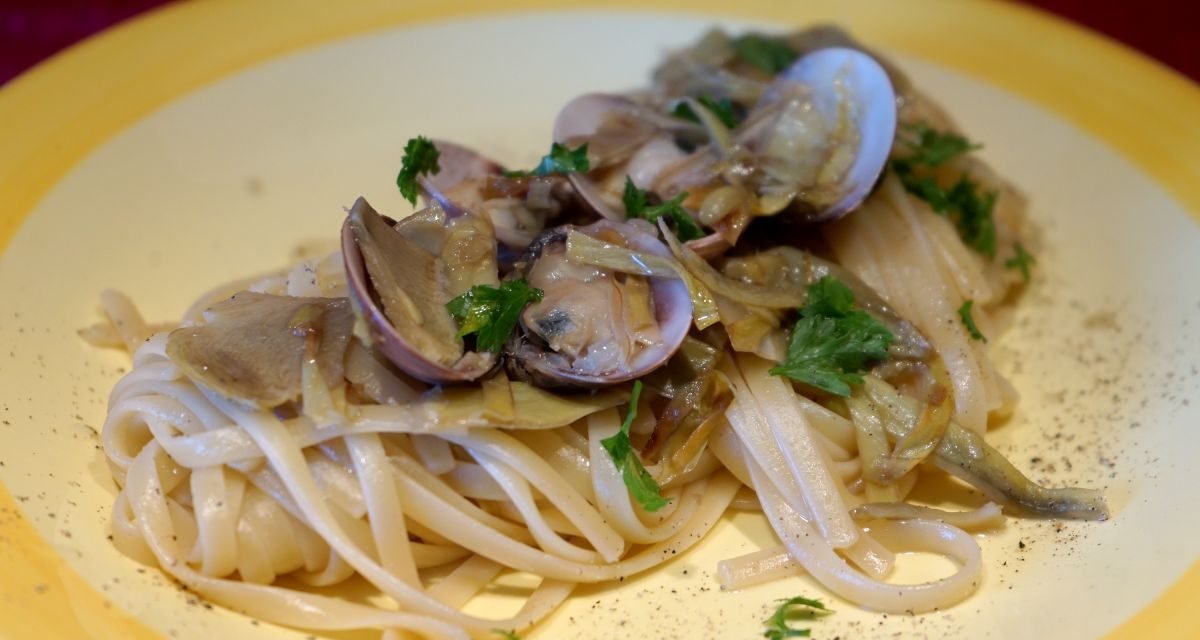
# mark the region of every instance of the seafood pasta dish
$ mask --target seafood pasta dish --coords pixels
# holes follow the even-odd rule
[[[889,62],[835,27],[817,26],[785,35],[711,30],[686,48],[665,54],[644,85],[621,93],[588,93],[563,104],[535,167],[514,167],[450,140],[396,137],[397,189],[418,210],[389,213],[347,193],[344,210],[318,211],[341,250],[199,294],[177,323],[149,324],[128,297],[111,290],[101,295],[105,318],[83,333],[95,345],[127,349],[134,364],[112,389],[101,441],[119,492],[112,511],[112,543],[130,558],[160,569],[207,600],[260,620],[308,630],[372,629],[385,638],[515,638],[531,632],[581,584],[611,584],[656,568],[696,545],[731,511],[758,513],[777,534],[774,546],[732,554],[712,569],[722,590],[790,579],[800,596],[780,602],[761,635],[794,638],[832,603],[892,614],[944,610],[970,597],[981,585],[982,553],[973,533],[1001,526],[1006,516],[1103,520],[1109,511],[1098,490],[1037,485],[987,441],[988,425],[1010,414],[1019,398],[988,356],[1036,267],[1037,248],[1023,195],[976,156],[981,144]],[[988,497],[985,506],[965,511],[934,508],[909,499],[916,486],[948,475]],[[954,571],[929,583],[899,584],[890,579],[898,552],[936,553],[953,561]],[[472,600],[514,576],[529,587],[504,617],[482,617],[464,610]],[[353,580],[378,591],[370,600],[338,598],[338,586]]]

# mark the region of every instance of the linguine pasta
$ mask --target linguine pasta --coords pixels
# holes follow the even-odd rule
[[[1010,412],[1018,398],[990,361],[983,337],[998,335],[1021,276],[1004,261],[1027,233],[1023,198],[963,148],[932,168],[930,179],[969,174],[978,193],[992,193],[990,253],[945,211],[896,164],[848,211],[806,228],[796,243],[757,239],[753,230],[793,210],[814,187],[798,187],[802,166],[773,167],[761,192],[728,171],[759,159],[754,107],[741,125],[728,126],[717,100],[699,101],[718,89],[731,105],[761,105],[780,85],[732,57],[730,41],[710,34],[693,49],[673,55],[656,72],[654,90],[631,101],[639,110],[682,94],[697,124],[624,113],[589,133],[584,163],[553,173],[516,176],[486,169],[478,181],[421,185],[430,203],[383,242],[451,274],[431,306],[404,280],[422,277],[410,262],[395,296],[436,340],[429,316],[470,292],[481,296],[526,272],[535,285],[502,351],[470,351],[474,338],[446,336],[450,364],[414,364],[388,351],[382,333],[395,329],[408,353],[423,353],[397,318],[371,250],[373,210],[356,203],[346,232],[358,261],[345,251],[293,265],[286,271],[224,284],[199,297],[176,324],[148,324],[128,298],[111,290],[100,297],[106,321],[83,332],[89,342],[128,350],[134,366],[113,388],[101,438],[119,492],[113,508],[113,543],[130,558],[161,569],[208,600],[261,620],[312,630],[377,629],[386,637],[471,638],[530,628],[560,605],[579,584],[610,583],[653,569],[698,544],[730,510],[760,511],[778,535],[779,545],[721,561],[716,574],[726,590],[791,578],[873,611],[917,613],[945,609],[970,596],[981,582],[982,552],[969,532],[1001,525],[1005,514],[1099,519],[1107,514],[1096,492],[1035,486],[984,441],[989,419]],[[844,282],[856,306],[821,322],[854,318],[890,336],[885,353],[843,372],[845,387],[779,374],[780,367],[798,367],[795,343],[819,283]],[[946,512],[905,501],[921,478],[947,472],[995,500],[974,511]],[[905,159],[904,126],[955,130],[939,109],[888,68],[898,96],[899,140],[886,139],[885,157]],[[512,615],[492,620],[463,612],[471,600],[514,572],[529,577],[530,588]],[[888,582],[898,552],[936,553],[955,562],[955,573],[925,584]],[[576,224],[604,216],[604,190],[621,179],[650,195],[639,220]],[[380,594],[368,604],[325,595],[356,575]],[[687,238],[669,206],[680,190],[667,183],[691,175],[677,206],[705,236]],[[868,134],[840,124],[829,132],[828,145],[849,145]],[[797,57],[818,48],[809,30],[788,41]],[[439,176],[468,163],[441,146]],[[551,238],[529,229],[564,218],[573,226]],[[817,146],[841,172],[855,172],[849,156]],[[828,172],[817,177],[822,204],[837,192]],[[681,155],[666,170],[645,168],[664,153]],[[767,105],[759,119],[784,118],[791,108]],[[263,380],[278,380],[280,394],[265,402]],[[425,379],[430,372],[453,371],[457,382]],[[441,251],[416,251],[436,235]],[[688,334],[668,349],[675,326]],[[471,322],[455,315],[451,330]]]

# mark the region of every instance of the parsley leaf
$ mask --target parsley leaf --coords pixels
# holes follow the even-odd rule
[[[622,473],[623,479],[632,496],[646,511],[655,512],[671,502],[662,496],[660,487],[643,465],[633,447],[628,433],[637,413],[637,407],[643,385],[640,380],[634,382],[629,409],[619,431],[611,437],[601,440],[601,444],[608,453],[617,469]]]
[[[626,210],[627,219],[636,218],[641,218],[656,224],[659,218],[665,217],[671,222],[677,237],[684,242],[700,238],[705,235],[703,230],[683,207],[681,202],[688,196],[687,192],[681,193],[674,198],[658,205],[648,205],[648,193],[638,188],[627,175],[623,196],[623,200]]]
[[[962,322],[972,339],[978,340],[987,343],[987,339],[979,330],[973,318],[972,314],[973,300],[966,300],[958,310],[958,313]]]
[[[806,305],[802,312],[804,316],[820,315],[836,317],[843,317],[853,312],[855,298],[849,288],[831,276],[827,276],[810,285],[808,289],[808,297]]]
[[[535,176],[545,176],[558,173],[585,172],[589,171],[589,162],[587,156],[587,143],[582,144],[576,149],[572,150],[564,145],[553,143],[549,154],[545,155],[533,172]]]
[[[519,636],[513,631],[508,631],[501,629],[492,629],[493,633],[498,635],[504,640],[521,640]]]
[[[996,197],[996,192],[979,193],[976,184],[972,182],[964,174],[948,193],[948,209],[951,219],[955,221],[960,235],[969,246],[988,258],[994,258],[996,251],[996,231],[993,213]]]
[[[638,188],[627,175],[624,187],[624,191],[622,199],[626,210],[627,218],[642,217],[647,206],[647,192]]]
[[[499,287],[487,285],[476,285],[466,292],[449,301],[446,305],[447,310],[460,323],[458,338],[472,333],[476,334],[476,348],[481,351],[499,352],[515,327],[521,312],[527,304],[543,300],[544,291],[530,286],[525,279],[504,281]]]
[[[1037,263],[1035,259],[1031,254],[1030,255],[1020,242],[1016,242],[1013,247],[1014,251],[1014,255],[1005,261],[1005,267],[1009,269],[1019,269],[1025,282],[1029,282],[1031,278],[1031,266]]]
[[[934,211],[949,218],[955,225],[964,242],[979,253],[993,259],[996,252],[996,231],[993,213],[996,197],[996,192],[979,193],[978,185],[964,175],[948,189],[938,184],[932,176],[919,174],[918,169],[936,167],[956,156],[981,147],[954,133],[937,131],[921,122],[908,127],[916,133],[915,139],[904,140],[912,153],[892,160],[892,168],[908,191],[928,202]]]
[[[770,74],[775,75],[783,71],[797,59],[798,55],[785,40],[752,33],[737,37],[733,42],[734,55],[740,60],[757,67]]]
[[[763,622],[767,629],[762,635],[769,640],[779,640],[792,637],[810,637],[810,629],[794,629],[788,625],[790,620],[813,620],[819,616],[830,615],[834,611],[829,610],[818,600],[801,597],[795,597],[790,599],[782,600],[780,605],[773,615]]]
[[[440,171],[438,150],[431,140],[422,136],[417,136],[406,143],[402,160],[402,166],[398,174],[396,182],[403,197],[415,206],[418,192],[417,177],[422,174],[433,175]]]
[[[533,171],[504,171],[503,176],[511,178],[515,178],[535,176],[540,177],[556,174],[563,174],[575,172],[583,173],[589,171],[590,165],[587,155],[587,142],[573,150],[566,146],[556,142],[551,145],[550,153],[545,154]]]
[[[699,104],[714,114],[727,128],[734,129],[741,122],[741,118],[735,113],[732,101],[727,98],[714,99],[707,96],[702,96],[696,99]],[[700,124],[700,118],[686,101],[680,101],[671,112],[674,117]]]
[[[901,137],[901,142],[910,148],[912,153],[906,160],[911,163],[933,167],[938,166],[958,155],[982,148],[982,145],[971,142],[961,135],[953,132],[942,132],[932,128],[922,121],[914,124],[906,125],[902,128],[912,133],[911,137]]]
[[[785,361],[770,370],[772,375],[782,375],[839,396],[850,396],[850,384],[863,384],[861,372],[867,369],[867,364],[888,358],[888,348],[894,339],[893,334],[880,322],[865,312],[854,309],[854,294],[842,283],[831,276],[827,276],[808,286],[808,302],[800,311],[800,318],[794,326]]]

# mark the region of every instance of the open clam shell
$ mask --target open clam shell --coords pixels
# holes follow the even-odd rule
[[[569,181],[561,175],[506,177],[503,165],[468,147],[442,140],[434,140],[433,144],[438,149],[440,170],[435,174],[419,176],[418,180],[425,202],[440,206],[448,218],[453,219],[469,213],[488,219],[500,244],[501,262],[507,266],[521,253],[546,226],[547,221],[560,218],[573,219],[586,212],[589,220],[593,218],[590,207],[582,205]]]
[[[839,179],[837,199],[817,207],[809,207],[804,216],[809,222],[823,222],[836,219],[857,208],[871,191],[885,167],[894,142],[897,123],[896,96],[887,72],[872,56],[859,50],[842,47],[818,49],[800,58],[777,77],[773,86],[754,109],[761,109],[788,93],[789,85],[803,87],[808,100],[827,122],[833,123],[844,117],[848,118],[848,126],[853,135],[845,142],[855,146],[850,151],[852,160]]]
[[[506,365],[512,377],[528,380],[541,387],[572,387],[593,388],[622,383],[639,378],[663,365],[679,348],[688,333],[692,317],[692,306],[686,286],[679,279],[651,277],[647,279],[659,336],[657,343],[645,346],[619,367],[607,370],[592,370],[578,366],[569,358],[555,351],[527,325],[528,319],[540,311],[531,306],[523,315],[517,333],[506,348]],[[672,258],[669,249],[655,237],[631,225],[602,220],[585,227],[562,226],[544,232],[518,264],[524,274],[530,273],[536,262],[553,253],[562,251],[571,231],[575,231],[596,237],[603,232],[619,234],[628,248],[634,251]],[[571,307],[571,300],[547,289],[544,304],[561,304],[564,310]],[[557,316],[558,308],[548,310],[543,317],[563,317],[568,326],[576,319],[581,325],[596,318],[571,318],[568,310]],[[568,286],[586,287],[590,284],[574,282]]]
[[[623,96],[612,94],[588,93],[571,100],[559,113],[554,124],[553,137],[556,142],[567,144],[593,140],[607,118],[625,116],[636,120],[641,109],[634,101]],[[625,215],[621,201],[608,193],[587,174],[571,173],[568,178],[580,197],[603,218],[616,221],[624,221]],[[598,156],[596,146],[593,142],[589,151],[589,159],[594,167],[604,163],[604,158]],[[649,137],[639,137],[632,142],[637,146],[649,141]]]
[[[624,173],[640,188],[649,189],[657,176],[665,169],[678,166],[690,157],[673,143],[672,133],[697,131],[697,125],[658,113],[627,97],[613,94],[591,93],[574,98],[559,113],[553,131],[555,142],[564,143],[593,139],[607,118],[624,116],[646,128],[642,135],[633,135],[623,142],[637,148],[629,151]],[[590,174],[572,173],[568,177],[580,197],[604,219],[623,222],[626,218],[623,204],[610,185],[600,185]],[[688,246],[706,258],[716,257],[729,248],[729,243],[717,233],[689,242]],[[712,174],[711,163],[696,162],[697,170],[686,172],[693,180],[698,170],[706,176]],[[613,150],[607,149],[598,159],[602,165]],[[596,155],[593,147],[588,156]]]
[[[771,147],[770,138],[784,131],[807,138],[805,122],[781,121],[803,110],[778,108],[780,99],[803,96],[804,108],[814,110],[833,133],[797,146],[804,153],[820,154],[807,162],[824,182],[795,184],[790,195],[779,203],[793,217],[806,222],[826,222],[842,216],[859,206],[871,191],[885,167],[896,134],[896,95],[886,69],[868,53],[844,46],[822,48],[808,52],[777,77],[734,136],[739,146],[753,150]],[[704,161],[714,154],[709,145],[688,154],[670,147],[669,136],[672,131],[671,118],[625,96],[588,93],[571,101],[560,112],[555,125],[555,140],[563,142],[593,139],[606,121],[622,116],[654,129],[639,149],[627,153],[623,171],[642,189],[654,182],[664,199],[707,179],[718,180],[717,163]],[[613,167],[606,172],[570,175],[571,181],[586,202],[608,220],[624,219],[616,180]],[[688,243],[689,248],[710,259],[729,249],[731,244],[717,233]],[[774,145],[776,163],[790,164],[787,155],[778,156],[778,147],[790,148],[786,145]],[[830,159],[837,158],[846,167],[829,179],[823,174],[842,167]]]
[[[494,175],[500,175],[504,170],[502,165],[473,150],[458,144],[442,140],[434,140],[433,143],[439,154],[439,171],[431,175],[420,175],[418,182],[427,200],[438,202],[449,217],[465,214],[474,204],[452,196],[455,188],[467,181]]]
[[[370,241],[364,238],[364,232],[380,236],[375,240],[382,240],[379,255],[373,256],[375,270],[382,270],[384,276],[411,286],[424,275],[431,276],[430,265],[386,263],[399,253],[389,245],[409,242],[392,228],[394,222],[377,213],[360,197],[355,203],[342,227],[341,244],[350,297],[356,312],[365,326],[372,346],[397,367],[416,378],[433,384],[467,382],[480,378],[493,369],[497,362],[496,354],[468,352],[451,363],[445,358],[432,358],[418,346],[420,341],[404,334],[388,316],[372,275],[368,270],[366,257],[360,243]],[[426,309],[430,316],[445,309]],[[404,246],[407,251],[425,250],[418,247]],[[401,294],[410,300],[424,296]],[[387,236],[385,231],[397,237]]]

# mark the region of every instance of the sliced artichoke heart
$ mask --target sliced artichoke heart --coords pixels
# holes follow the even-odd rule
[[[431,361],[447,366],[453,365],[463,354],[463,343],[457,336],[457,326],[445,308],[448,297],[446,292],[444,267],[439,257],[397,230],[360,198],[351,210],[349,220],[355,240],[363,257],[374,295],[378,300],[387,319],[399,334],[415,346],[421,354]],[[422,231],[423,235],[432,232],[427,225],[419,225]]]
[[[170,334],[167,345],[167,356],[193,381],[239,403],[261,409],[270,409],[299,398],[303,387],[303,369],[307,361],[314,360],[326,386],[333,390],[342,386],[344,356],[353,330],[354,316],[347,298],[306,298],[243,292],[213,306],[203,314],[207,324],[177,329]]]
[[[629,391],[621,386],[583,394],[566,395],[545,391],[525,382],[512,382],[507,385],[510,398],[506,403],[497,403],[494,397],[498,390],[487,385],[446,387],[434,395],[411,406],[427,413],[439,429],[452,431],[468,428],[551,429],[568,425],[590,414],[626,403],[629,397]]]

